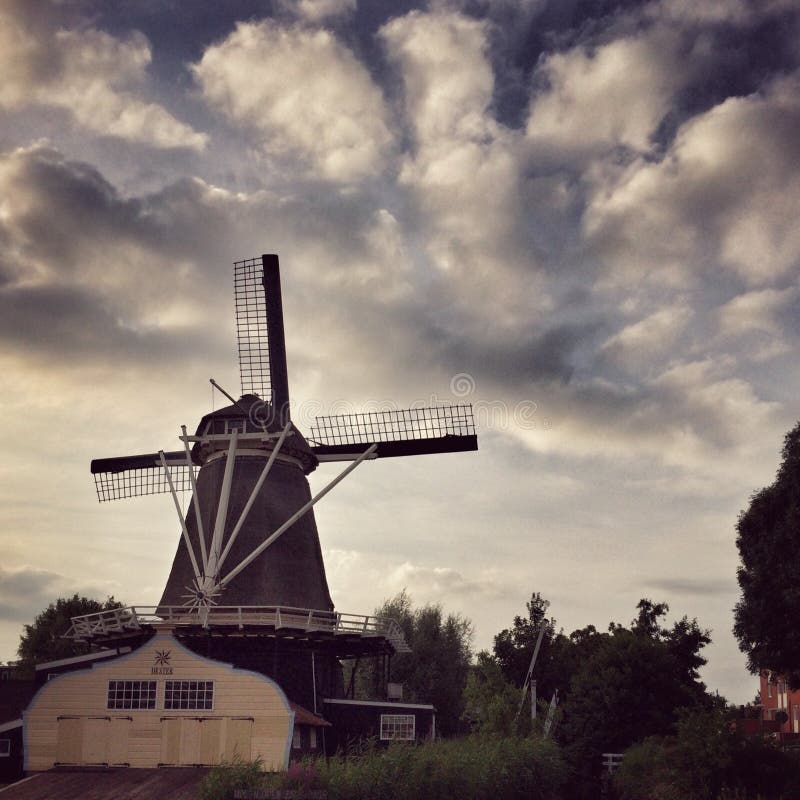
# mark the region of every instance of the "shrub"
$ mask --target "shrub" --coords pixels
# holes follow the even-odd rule
[[[440,800],[446,798],[466,798],[480,800],[560,800],[560,789],[567,779],[567,771],[558,747],[551,742],[538,738],[469,737],[415,745],[396,744],[386,749],[380,749],[370,742],[358,754],[338,755],[327,760],[306,761],[292,765],[286,773],[264,775],[259,762],[238,762],[214,768],[201,784],[201,800],[232,800],[235,789],[272,788],[301,790],[326,789],[330,800]]]
[[[261,759],[246,761],[236,756],[232,762],[225,762],[211,769],[209,773],[200,783],[200,800],[232,800],[236,789],[253,789],[262,787],[265,774]]]
[[[722,711],[686,713],[679,722],[674,736],[648,738],[627,750],[623,761],[613,778],[621,800],[763,800],[786,800],[800,796],[800,760],[796,755],[782,752],[771,743],[756,739],[747,739],[731,731]]]
[[[566,768],[556,745],[543,739],[469,736],[465,738],[439,741],[418,746],[396,745],[382,751],[374,749],[357,758],[335,758],[319,765],[322,779],[328,790],[330,800],[439,800],[448,797],[473,798],[477,800],[503,800],[515,798],[530,800],[557,800],[560,788],[566,780]]]

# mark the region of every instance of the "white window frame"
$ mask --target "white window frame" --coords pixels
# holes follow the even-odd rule
[[[157,708],[158,692],[157,681],[125,679],[109,679],[107,686],[107,710],[153,710]],[[125,693],[130,693],[129,697],[125,697]],[[116,694],[112,699],[112,691]]]
[[[380,739],[383,741],[415,741],[416,737],[416,716],[413,714],[380,714]]]
[[[194,679],[171,679],[164,682],[164,699],[163,710],[168,711],[213,711],[215,699],[215,684],[214,680]],[[174,692],[180,693],[176,699]],[[186,692],[186,697],[180,696]],[[182,684],[188,684],[185,688]]]
[[[309,728],[309,748],[313,750],[317,749],[317,729],[313,726]]]
[[[298,726],[293,729],[292,749],[302,749],[302,741],[301,732]]]
[[[8,738],[0,738],[0,757],[10,757],[11,751],[11,740]]]

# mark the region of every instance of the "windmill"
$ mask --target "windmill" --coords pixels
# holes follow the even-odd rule
[[[162,492],[171,493],[182,529],[173,563],[156,613],[180,606],[205,626],[220,608],[278,607],[323,616],[333,612],[313,510],[314,504],[366,459],[477,450],[471,405],[456,405],[315,417],[306,438],[291,421],[279,264],[276,254],[234,263],[235,306],[242,395],[237,401],[214,382],[232,404],[203,416],[193,436],[182,426],[182,450],[95,460],[90,464],[100,502]],[[349,462],[345,469],[312,498],[307,476],[322,462]],[[178,495],[184,489],[192,492],[191,504],[184,517]]]

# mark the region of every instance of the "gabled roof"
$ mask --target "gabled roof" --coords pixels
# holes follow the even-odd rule
[[[309,725],[317,727],[331,727],[331,723],[320,716],[315,714],[294,702],[289,700],[290,707],[295,714],[295,724],[300,724]]]

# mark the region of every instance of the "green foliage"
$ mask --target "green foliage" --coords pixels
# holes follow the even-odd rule
[[[411,702],[432,703],[437,709],[437,730],[444,736],[453,735],[461,729],[460,721],[464,708],[463,692],[470,666],[473,625],[469,620],[459,615],[444,613],[440,605],[431,604],[415,609],[408,593],[404,590],[375,610],[376,615],[395,619],[400,625],[412,652],[397,654],[392,660],[392,680],[404,684],[404,700]],[[359,667],[356,689],[357,696],[363,699],[373,699],[376,680],[375,665],[367,663]]]
[[[668,733],[676,719],[678,709],[695,704],[695,692],[682,681],[676,658],[664,643],[619,627],[609,634],[603,634],[595,653],[588,658],[573,677],[563,706],[564,720],[560,729],[560,737],[567,745],[576,761],[599,764],[601,752],[621,752],[632,744],[648,736]]]
[[[374,749],[357,759],[334,758],[319,764],[320,773],[331,800],[440,800],[444,798],[469,798],[473,800],[504,800],[512,798],[531,800],[557,800],[568,773],[557,747],[550,742],[535,739],[470,736],[462,738],[438,741],[419,746],[395,745],[385,750]]]
[[[786,676],[794,689],[800,686],[800,630],[794,621],[800,616],[800,560],[798,548],[800,541],[800,422],[785,437],[781,463],[774,483],[758,492],[751,498],[749,507],[740,515],[737,526],[737,541],[741,562],[737,575],[742,595],[734,610],[734,632],[741,650],[747,654],[748,665],[752,672],[769,669]]]
[[[664,737],[650,737],[628,749],[614,777],[614,783],[621,800],[756,800],[776,800],[797,797],[800,784],[800,762],[795,756],[784,753],[771,744],[755,739],[746,739],[731,731],[724,711],[718,708],[708,711],[694,711],[683,714],[672,735]]]
[[[326,789],[330,800],[442,800],[446,798],[468,798],[478,800],[560,800],[560,790],[568,778],[568,771],[557,747],[551,742],[535,739],[472,736],[417,745],[396,744],[386,749],[377,748],[374,742],[356,757],[338,755],[329,759],[309,760],[292,765],[286,773],[264,774],[260,761],[250,762],[239,761],[215,767],[201,783],[200,800],[232,800],[235,789],[274,788],[300,790]]]
[[[675,735],[659,738],[649,738],[629,749],[615,777],[615,783],[620,790],[622,800],[710,800],[722,790],[726,771],[730,769],[737,739],[729,729],[724,714],[718,710],[686,712],[677,723]]]
[[[669,628],[662,623],[669,606],[642,598],[629,628],[613,622],[605,634],[590,625],[567,636],[555,632],[555,622],[551,617],[534,670],[539,695],[546,706],[554,689],[560,690],[559,722],[554,736],[563,745],[574,775],[566,794],[570,797],[595,797],[599,788],[602,752],[620,752],[647,737],[669,735],[682,709],[705,707],[712,705],[697,671],[706,661],[699,653],[710,640],[709,632],[685,616]],[[546,620],[550,603],[534,592],[527,606],[527,617],[515,617],[513,627],[496,635],[493,664],[486,656],[476,667],[466,690],[467,716],[476,728],[509,734],[520,732],[510,720],[512,704],[515,715],[519,702],[519,689],[512,703],[509,687],[522,686],[542,620]]]
[[[530,716],[527,712],[517,716],[519,706],[520,690],[505,679],[501,668],[496,659],[485,651],[481,651],[477,657],[477,662],[468,675],[464,693],[465,709],[463,717],[473,731],[481,734],[501,736],[524,735],[530,731]]]
[[[249,760],[245,761],[238,757],[232,761],[223,763],[211,769],[200,783],[200,800],[232,800],[235,791],[239,789],[255,789],[263,787],[265,775],[261,759]]]
[[[547,624],[535,667],[538,695],[549,700],[555,690],[564,688],[564,674],[571,666],[566,663],[569,659],[569,642],[561,635],[556,633],[556,620],[546,617],[550,604],[539,592],[534,592],[526,604],[526,616],[515,616],[512,627],[502,631],[494,637],[493,653],[506,680],[513,685],[521,687],[526,677],[541,625]]]
[[[101,602],[74,594],[71,598],[59,598],[38,615],[32,625],[25,625],[18,648],[21,665],[24,670],[32,670],[37,662],[55,660],[84,654],[90,651],[88,645],[69,639],[60,638],[69,630],[71,617],[122,607],[112,596]]]

